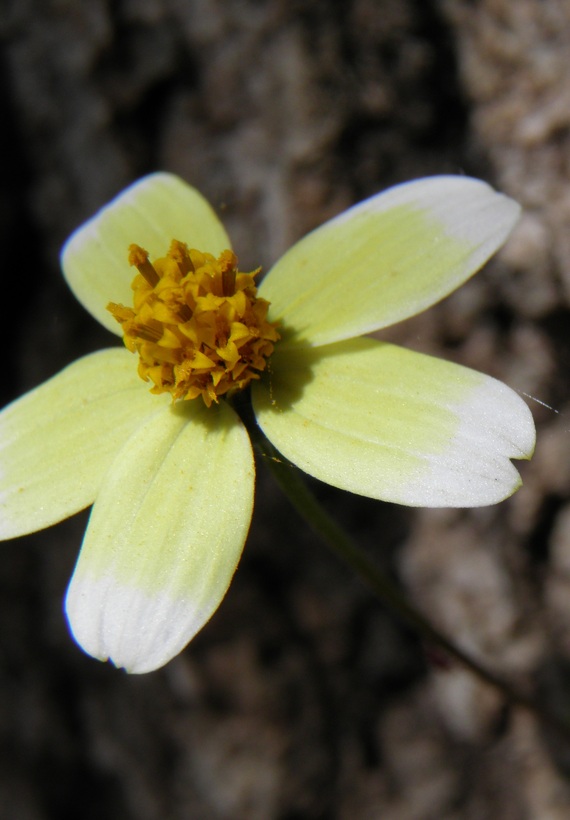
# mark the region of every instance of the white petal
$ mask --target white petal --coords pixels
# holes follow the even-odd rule
[[[163,173],[156,173],[139,180],[120,194],[71,235],[62,251],[62,267],[69,285],[77,298],[91,314],[109,330],[119,336],[123,334],[119,325],[106,308],[110,301],[132,307],[131,283],[137,271],[128,265],[128,249],[131,244],[138,244],[149,252],[151,260],[165,256],[173,238],[185,242],[193,248],[216,255],[230,246],[226,232],[208,202],[193,188],[174,175]]]
[[[394,187],[357,205],[309,234],[289,250],[269,272],[260,287],[260,294],[271,303],[270,318],[281,322],[287,334],[315,345],[321,345],[369,333],[416,314],[445,297],[475,273],[504,242],[519,216],[520,208],[514,201],[496,192],[484,182],[464,177],[441,176],[417,180]]]
[[[42,529],[74,514],[93,502],[103,477],[121,446],[141,421],[157,412],[165,403],[165,397],[152,396],[137,374],[135,357],[124,349],[116,348],[97,352],[76,361],[51,379],[14,402],[0,413],[0,538],[7,539]]]
[[[495,503],[512,494],[520,485],[520,478],[510,458],[529,458],[534,448],[534,425],[528,407],[516,393],[498,381],[463,367],[382,342],[362,338],[318,348],[293,347],[273,354],[268,382],[254,385],[254,406],[259,425],[284,457],[318,479],[351,492],[411,506],[477,506]]]
[[[254,468],[251,447],[246,431],[234,412],[224,403],[207,411],[196,403],[173,406],[141,427],[121,450],[96,501],[65,603],[72,635],[87,653],[138,674],[159,668],[180,652],[218,607],[230,583],[242,551],[251,518],[253,502]]]

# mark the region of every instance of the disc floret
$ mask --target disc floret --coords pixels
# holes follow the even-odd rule
[[[222,396],[243,389],[263,371],[279,337],[275,324],[267,321],[268,301],[257,297],[255,278],[260,269],[249,273],[239,272],[237,256],[230,250],[224,250],[218,258],[189,247],[174,239],[166,256],[151,262],[147,251],[135,244],[129,247],[129,263],[139,270],[133,281],[134,301],[133,309],[113,302],[107,308],[122,327],[126,348],[139,354],[138,372],[143,380],[153,382],[152,393],[170,392],[174,399],[190,400],[201,396],[208,408]]]

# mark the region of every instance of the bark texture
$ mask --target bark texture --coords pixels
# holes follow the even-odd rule
[[[525,215],[506,248],[487,269],[437,308],[392,330],[391,338],[493,374],[532,397],[539,433],[536,457],[524,470],[524,489],[503,505],[476,511],[412,511],[316,488],[321,498],[379,562],[400,578],[412,597],[451,637],[499,671],[538,688],[547,702],[566,710],[570,694],[570,229],[570,1],[531,0],[119,0],[3,0],[1,16],[4,159],[0,169],[0,219],[5,281],[2,400],[9,401],[86,352],[108,344],[108,337],[75,303],[61,279],[57,253],[69,232],[134,178],[158,168],[180,173],[219,207],[245,269],[270,265],[295,239],[350,204],[395,182],[443,171],[481,176],[522,203]],[[3,546],[0,555],[0,817],[22,820],[205,820],[563,820],[570,815],[570,747],[461,668],[441,660],[393,618],[316,541],[280,496],[260,463],[256,512],[244,558],[223,606],[186,652],[158,673],[131,678],[84,656],[67,635],[61,604],[87,519],[85,513],[48,531]]]

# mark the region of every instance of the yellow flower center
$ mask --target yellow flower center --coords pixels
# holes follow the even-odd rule
[[[142,379],[153,382],[152,393],[170,392],[174,399],[193,399],[200,396],[208,407],[221,396],[245,388],[251,380],[259,378],[279,336],[274,325],[266,320],[269,303],[258,297],[254,280],[259,270],[249,273],[238,272],[237,258],[231,250],[224,250],[217,259],[174,240],[166,256],[151,263],[147,252],[135,244],[129,247],[129,263],[139,270],[133,281],[134,308],[112,303],[106,307],[122,326],[126,348],[140,356],[138,371]]]

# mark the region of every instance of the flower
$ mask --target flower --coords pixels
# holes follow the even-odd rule
[[[44,528],[94,504],[66,601],[66,612],[73,636],[87,653],[136,673],[156,669],[178,654],[219,606],[239,561],[253,512],[254,462],[247,430],[226,397],[250,382],[256,422],[284,457],[309,474],[344,490],[406,505],[473,506],[496,503],[516,491],[521,481],[510,459],[532,456],[535,429],[527,405],[507,386],[475,371],[366,336],[420,312],[460,286],[501,246],[518,217],[518,205],[480,181],[447,175],[399,185],[354,207],[307,235],[277,262],[256,290],[255,273],[240,274],[224,228],[202,196],[175,176],[159,173],[136,182],[73,234],[62,251],[63,271],[78,300],[110,331],[125,338],[127,349],[114,347],[88,355],[4,409],[0,415],[0,537],[6,539]],[[126,251],[131,244],[130,261],[139,269],[132,286]]]

